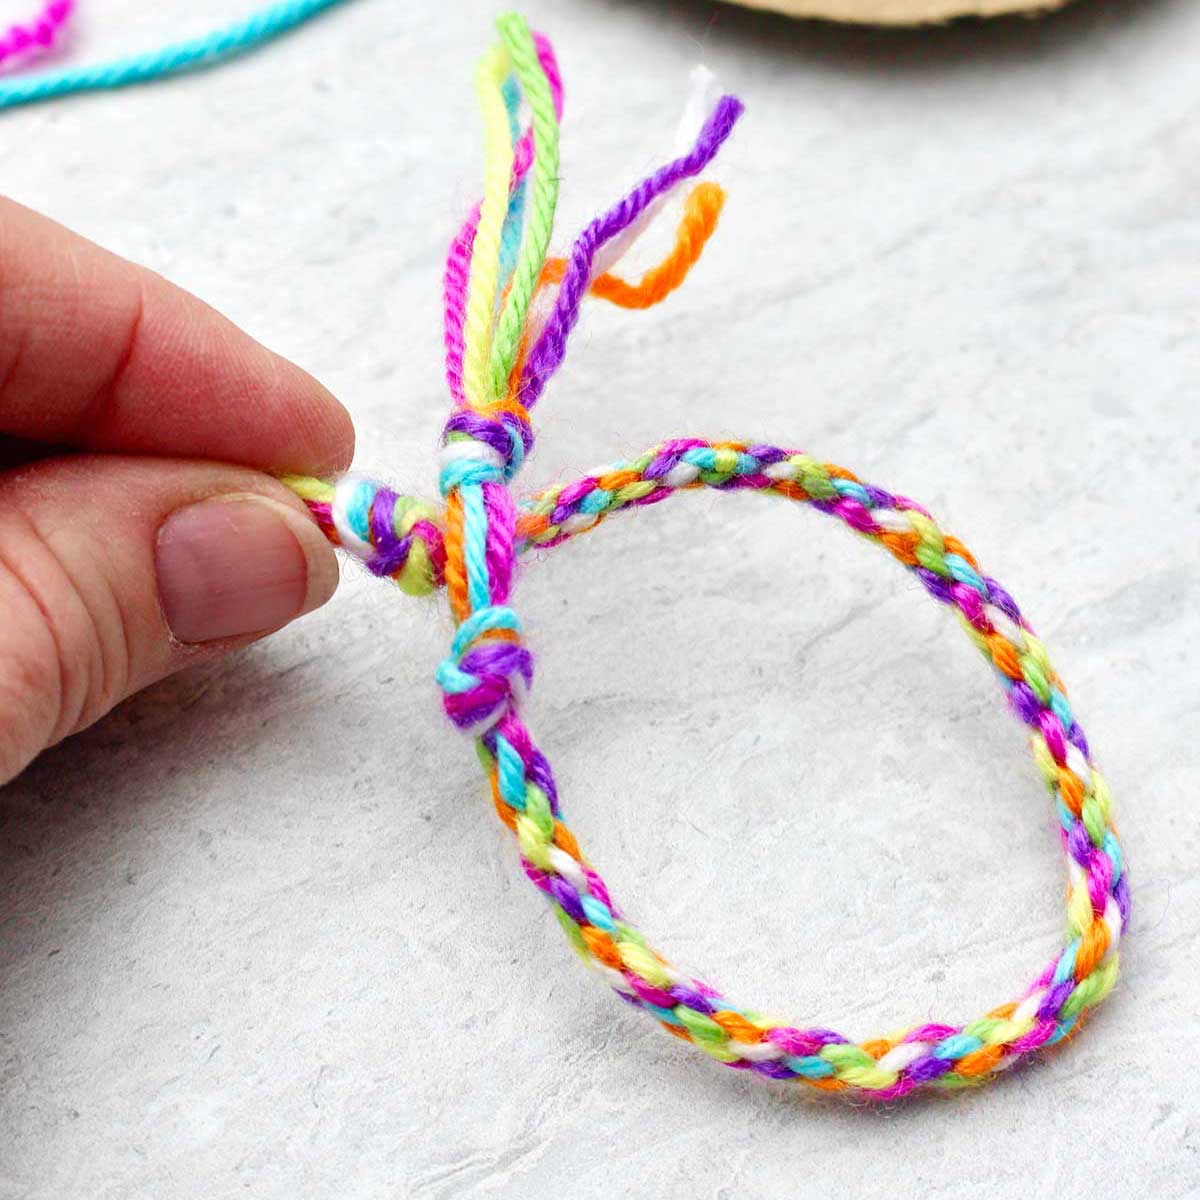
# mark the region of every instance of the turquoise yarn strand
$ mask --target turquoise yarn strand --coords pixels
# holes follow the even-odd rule
[[[104,63],[67,68],[24,77],[14,77],[0,82],[0,110],[84,91],[108,90],[159,79],[190,70],[206,67],[262,45],[345,0],[282,0],[219,30],[158,49]]]

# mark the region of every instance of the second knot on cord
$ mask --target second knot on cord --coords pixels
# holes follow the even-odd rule
[[[494,605],[476,610],[459,626],[449,655],[438,667],[436,678],[444,693],[444,708],[451,721],[462,731],[472,736],[481,736],[498,723],[508,710],[522,702],[533,681],[533,656],[520,642],[521,626],[516,614],[508,606]]]

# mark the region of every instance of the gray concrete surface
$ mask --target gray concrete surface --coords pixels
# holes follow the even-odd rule
[[[749,108],[720,173],[732,192],[721,231],[685,292],[647,316],[591,309],[543,409],[529,485],[690,430],[796,443],[930,505],[1013,591],[1051,647],[1117,797],[1137,905],[1121,984],[1082,1038],[986,1091],[879,1111],[816,1103],[718,1068],[626,1010],[576,963],[494,819],[470,751],[442,724],[432,672],[447,640],[447,617],[351,571],[331,606],[246,655],[157,687],[42,759],[0,795],[0,1190],[3,1200],[191,1200],[403,1197],[1196,1196],[1200,1188],[1197,746],[1197,510],[1200,253],[1200,6],[1188,0],[1080,3],[1056,17],[906,36],[837,31],[678,0],[529,0],[529,14],[558,40],[569,90],[560,242],[669,144],[691,64],[703,59]],[[752,1005],[866,1036],[927,1018],[966,1019],[1015,994],[1058,944],[1061,867],[1045,796],[992,680],[956,627],[892,565],[814,515],[741,498],[699,496],[628,518],[527,568],[520,596],[541,670],[530,710],[585,848],[659,946]],[[479,151],[469,72],[488,36],[492,4],[357,0],[260,56],[167,86],[70,101],[3,118],[7,191],[191,288],[332,385],[356,415],[363,467],[425,492],[445,401],[439,378],[438,281],[442,248],[476,185]],[[75,55],[98,57],[247,9],[242,0],[99,3],[85,4]]]

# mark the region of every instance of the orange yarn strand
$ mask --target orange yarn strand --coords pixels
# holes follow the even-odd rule
[[[660,263],[646,272],[637,283],[631,283],[611,273],[602,274],[592,281],[588,292],[597,297],[626,309],[646,309],[659,303],[680,286],[702,254],[705,244],[715,230],[725,199],[724,189],[712,182],[701,182],[689,193],[677,232],[675,246]],[[560,283],[566,270],[566,259],[554,258],[546,261],[539,284]]]

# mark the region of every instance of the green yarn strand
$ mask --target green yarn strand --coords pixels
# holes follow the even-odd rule
[[[517,356],[527,313],[548,249],[557,202],[559,159],[559,127],[551,90],[527,24],[518,14],[508,14],[498,20],[498,28],[530,108],[535,150],[532,190],[520,255],[493,341],[491,367],[495,395],[502,396],[507,392],[508,380]]]

